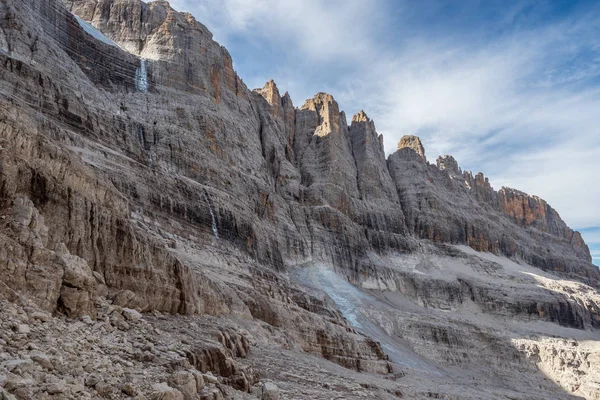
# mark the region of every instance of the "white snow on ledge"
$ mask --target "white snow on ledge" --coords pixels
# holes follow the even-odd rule
[[[90,24],[74,14],[73,15],[76,19],[82,28],[89,34],[95,38],[107,44],[112,46],[119,47],[116,43],[107,37],[97,29]]]

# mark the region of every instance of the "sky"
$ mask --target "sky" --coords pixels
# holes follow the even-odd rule
[[[176,10],[190,12],[213,32],[215,40],[227,47],[233,58],[235,68],[249,88],[261,87],[270,79],[274,79],[281,93],[288,91],[297,107],[321,90],[332,94],[349,117],[363,109],[384,136],[386,153],[393,152],[400,137],[406,134],[418,135],[422,139],[429,162],[434,162],[439,155],[452,154],[463,169],[484,173],[496,189],[508,186],[542,197],[557,210],[568,225],[582,233],[591,250],[595,265],[600,265],[600,62],[600,1],[548,0],[519,1],[471,0],[438,1],[376,0],[170,0]]]

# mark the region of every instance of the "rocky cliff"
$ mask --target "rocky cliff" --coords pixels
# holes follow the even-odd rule
[[[213,41],[210,32],[190,15],[175,12],[166,2],[94,1],[65,1],[66,8],[93,24],[129,52],[148,60],[148,80],[155,95],[165,91],[182,90],[211,101],[212,107],[196,107],[195,114],[185,105],[164,109],[151,128],[144,125],[149,122],[133,108],[126,114],[146,131],[152,131],[149,151],[158,167],[172,160],[184,167],[183,175],[224,191],[254,196],[260,219],[268,211],[267,230],[277,230],[270,235],[256,232],[251,251],[263,262],[287,264],[306,258],[329,260],[343,268],[353,268],[367,252],[411,251],[410,235],[442,242],[465,243],[479,250],[515,256],[542,268],[596,280],[600,277],[580,236],[568,228],[553,209],[542,200],[507,188],[495,193],[483,176],[466,172],[457,180],[454,171],[427,165],[422,144],[417,137],[402,137],[396,152],[385,162],[385,153],[372,121],[362,111],[353,117],[350,125],[332,95],[320,93],[296,110],[288,95],[282,98],[274,82],[268,82],[263,89],[250,92],[232,69],[231,58],[226,50]],[[163,125],[181,124],[180,130],[200,132],[211,142],[204,162],[187,160],[177,154],[163,154],[162,144],[153,142],[156,135],[165,142],[171,140]],[[210,166],[214,158],[233,163],[241,170],[236,178],[243,181],[249,169],[255,180],[251,188],[247,182],[231,182],[226,188],[222,182],[211,182]],[[230,231],[241,224],[248,224],[256,231],[256,221],[239,221],[227,201],[216,200],[223,231]],[[422,217],[417,220],[404,220],[411,212],[413,201],[417,202],[420,216],[441,212],[440,219],[456,219],[447,226]],[[202,176],[195,176],[188,171],[190,163],[197,163]],[[186,144],[193,154],[202,154],[196,145]],[[455,207],[465,207],[466,215],[454,211]],[[237,232],[231,232],[233,239],[242,239]],[[243,144],[235,140],[243,135]],[[215,167],[215,180],[220,175]],[[418,184],[430,186],[417,189]],[[415,198],[408,192],[415,190]]]
[[[19,311],[51,313],[63,323],[77,317],[104,330],[117,342],[153,340],[164,345],[160,331],[175,326],[174,335],[219,336],[215,344],[201,345],[188,338],[126,364],[130,375],[158,358],[164,361],[153,377],[183,396],[237,396],[258,390],[267,399],[260,373],[290,384],[289,394],[306,386],[309,372],[293,379],[268,370],[274,347],[291,353],[293,369],[309,363],[298,352],[325,358],[350,370],[398,377],[408,373],[415,397],[427,395],[410,365],[397,369],[403,358],[415,353],[442,367],[426,368],[424,373],[459,381],[453,399],[475,378],[444,369],[457,365],[475,371],[484,359],[472,351],[493,342],[499,349],[512,348],[509,359],[499,357],[488,378],[494,382],[486,397],[493,397],[521,380],[509,370],[526,371],[548,394],[556,390],[542,379],[529,357],[535,345],[547,361],[551,342],[511,342],[514,337],[494,336],[496,325],[470,320],[472,312],[512,323],[510,319],[559,327],[566,337],[594,338],[600,323],[600,275],[580,234],[570,229],[544,200],[506,187],[496,192],[483,175],[462,171],[452,156],[441,156],[435,165],[428,162],[420,139],[404,136],[388,159],[374,123],[363,110],[349,119],[331,95],[320,92],[299,107],[270,80],[262,89],[249,90],[233,69],[231,56],[193,16],[173,10],[166,1],[112,0],[6,0],[1,4],[0,69],[0,211],[3,217],[0,232],[0,296],[17,307],[7,322],[6,354],[15,353],[30,332],[19,332]],[[355,296],[402,296],[402,306],[387,298],[355,305],[367,319],[360,324],[344,307],[351,300],[313,282],[329,282],[329,275],[289,275],[292,270],[310,265],[326,266],[367,293]],[[10,371],[8,391],[26,399],[54,395],[43,385],[22,391],[19,379],[44,380],[42,371]],[[407,392],[376,377],[377,387],[361,386],[370,395],[390,399]],[[570,392],[595,393],[593,381],[560,372],[557,379],[577,380]],[[522,328],[503,328],[520,339],[549,335],[554,328]],[[132,310],[166,317],[144,320],[144,338],[131,339],[127,334],[140,319]],[[97,381],[90,393],[65,386],[61,396],[98,395]],[[111,388],[123,384],[122,375],[106,372]],[[252,362],[242,361],[252,352],[247,332],[257,335]],[[185,320],[172,315],[194,316],[194,333],[187,332]],[[402,313],[419,309],[406,317],[411,326],[392,321]],[[83,364],[68,378],[76,381],[88,372]],[[36,347],[53,347],[37,330]],[[220,378],[207,385],[204,381],[209,370]],[[158,387],[144,387],[139,393],[162,393]],[[453,321],[443,315],[449,309],[459,314]],[[340,382],[356,379],[337,371]],[[472,336],[471,343],[460,341],[461,333]],[[411,348],[394,359],[395,349]],[[514,271],[521,264],[527,277]],[[531,393],[533,389],[525,385],[520,393]]]

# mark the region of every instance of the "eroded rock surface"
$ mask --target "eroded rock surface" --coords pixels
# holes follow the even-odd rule
[[[422,144],[420,139],[416,136],[412,135],[404,135],[400,140],[397,146],[397,150],[408,149],[413,150],[419,156],[425,161],[425,150]]]
[[[448,155],[429,165],[421,141],[413,136],[402,137],[397,151],[386,159],[381,135],[363,110],[349,120],[331,94],[319,93],[297,109],[272,81],[251,92],[234,71],[231,56],[192,15],[176,12],[166,1],[112,0],[5,0],[0,6],[0,172],[0,291],[3,333],[0,343],[0,394],[5,398],[250,398],[434,398],[515,398],[569,397],[568,392],[595,398],[596,347],[554,354],[552,334],[571,340],[596,340],[600,319],[598,292],[600,275],[580,234],[571,230],[545,201],[512,189],[494,190],[485,176],[461,170],[455,159]],[[290,280],[291,269],[316,264],[326,265],[335,276],[379,299],[363,321],[370,327],[362,331],[337,299]],[[392,360],[394,345],[435,368],[419,370]],[[501,326],[516,337],[506,338],[488,319],[496,318],[523,324],[545,324],[556,330]],[[495,349],[487,374],[476,374],[487,356],[486,345]],[[533,377],[524,384],[512,370]],[[58,340],[65,331],[73,335],[67,342]],[[91,24],[85,29],[72,13]],[[555,381],[543,381],[539,368]],[[485,379],[485,391],[472,382]],[[435,391],[422,382],[435,382]]]

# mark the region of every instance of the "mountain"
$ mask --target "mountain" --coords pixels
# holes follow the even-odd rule
[[[571,230],[544,200],[507,187],[495,192],[484,175],[462,171],[453,157],[444,155],[431,164],[418,137],[404,136],[388,159],[374,123],[363,110],[349,119],[329,93],[319,93],[299,107],[270,80],[262,89],[249,90],[233,69],[232,57],[192,15],[175,11],[166,1],[105,0],[3,0],[0,36],[0,169],[0,292],[2,333],[0,343],[0,393],[6,398],[286,399],[373,398],[600,398],[600,275],[580,234]]]

